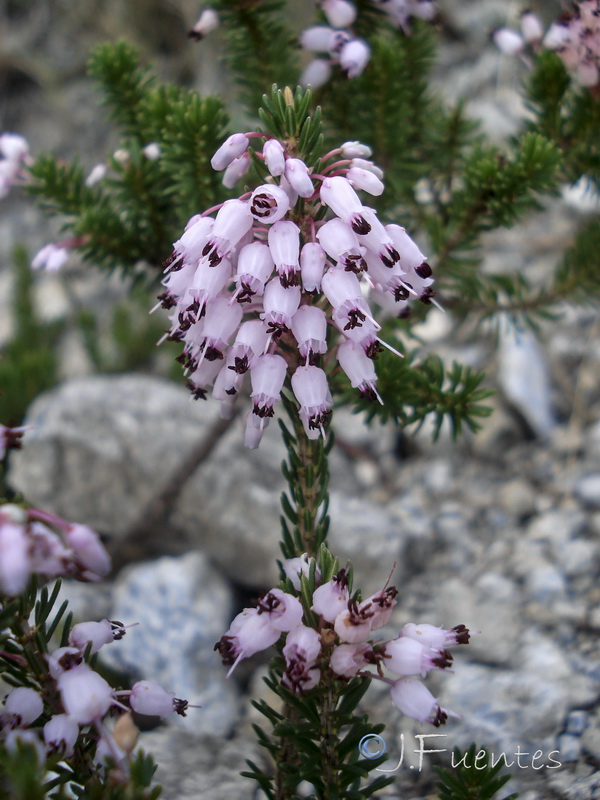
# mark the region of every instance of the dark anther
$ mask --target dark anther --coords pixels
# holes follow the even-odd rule
[[[243,357],[235,357],[235,363],[233,366],[229,366],[228,369],[233,371],[237,374],[241,375],[246,373],[249,367],[248,355],[244,355]]]
[[[257,604],[258,614],[265,613],[269,613],[275,610],[281,605],[281,601],[269,591],[267,594],[258,599]]]
[[[222,360],[224,357],[223,352],[212,346],[210,346],[205,348],[205,356],[207,361],[211,361]]]
[[[354,329],[356,327],[361,327],[363,322],[366,318],[365,314],[357,308],[351,309],[348,313],[348,323],[344,326],[344,330]]]
[[[308,356],[308,361],[309,365],[314,366],[320,366],[321,362],[321,355],[310,350]]]
[[[177,698],[173,698],[173,708],[176,713],[181,716],[185,718],[189,703],[187,700]]]
[[[444,650],[439,652],[438,656],[432,659],[432,663],[441,669],[449,668],[453,661],[453,656],[448,650]]]
[[[457,644],[468,644],[470,639],[470,633],[468,628],[463,624],[459,624],[451,629],[455,632]]]
[[[430,287],[426,287],[421,295],[419,299],[425,304],[428,305],[432,302],[430,298],[434,297],[436,293],[435,290]]]
[[[262,407],[255,404],[253,408],[253,413],[257,415],[260,418],[274,417],[274,410],[272,406],[264,406]]]
[[[362,398],[370,402],[374,402],[378,399],[373,388],[367,386],[360,390],[360,394]]]
[[[367,346],[365,350],[365,354],[372,360],[377,360],[379,355],[384,349],[377,340],[375,340]]]
[[[439,727],[447,722],[447,715],[438,705],[437,711],[435,717],[432,721],[432,723],[435,727]]]
[[[229,388],[231,389],[226,389],[225,392],[227,394],[230,396],[235,396],[237,393],[237,389],[234,387]]]
[[[207,398],[207,394],[206,389],[197,386],[190,381],[186,381],[186,387],[191,391],[192,395],[195,400],[201,399],[206,400]]]
[[[351,255],[346,257],[345,262],[345,271],[353,272],[358,275],[367,269],[367,265],[363,257],[359,255]]]
[[[166,310],[173,308],[177,303],[176,299],[171,295],[167,292],[163,293],[156,297],[160,302],[162,308]]]
[[[410,294],[408,290],[405,286],[401,285],[396,287],[394,291],[394,298],[396,302],[404,301],[408,299]]]
[[[362,217],[359,216],[354,218],[351,224],[351,227],[354,232],[360,235],[364,235],[368,234],[371,230],[371,225]]]
[[[181,342],[183,339],[183,332],[180,328],[176,330],[168,333],[167,341],[174,342]]]
[[[113,640],[118,641],[122,639],[126,635],[126,631],[125,627],[123,623],[117,620],[111,620],[110,622]]]
[[[283,273],[279,275],[280,282],[283,288],[288,288],[300,285],[300,274],[297,272],[291,272],[287,274]]]
[[[429,278],[432,274],[432,270],[430,266],[427,262],[423,262],[422,264],[415,268],[415,273],[420,277],[424,279]]]
[[[348,587],[348,571],[343,568],[332,578],[338,585],[340,589],[344,589],[344,588]]]

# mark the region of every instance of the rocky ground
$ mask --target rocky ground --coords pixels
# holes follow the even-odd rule
[[[334,422],[338,442],[332,456],[331,548],[354,563],[358,582],[370,593],[385,581],[394,562],[400,602],[388,631],[392,634],[408,620],[452,626],[460,622],[481,633],[456,653],[455,671],[428,681],[443,705],[460,714],[425,747],[447,751],[425,757],[419,770],[416,734],[432,732],[399,716],[385,691],[373,686],[364,703],[373,720],[387,723],[388,769],[399,767],[385,797],[427,797],[433,790],[432,764],[451,766],[451,750],[474,742],[513,763],[511,787],[526,799],[591,800],[600,796],[600,651],[600,421],[598,321],[594,310],[563,306],[558,321],[543,326],[539,337],[504,327],[497,338],[481,330],[456,330],[449,316],[432,312],[422,331],[428,349],[488,371],[495,412],[477,436],[467,435],[454,445],[446,435],[433,445],[425,428],[417,437],[385,427],[366,428],[359,418],[340,412]],[[238,608],[276,580],[277,526],[282,448],[273,425],[258,452],[243,451],[239,421],[213,440],[213,452],[196,466],[216,422],[216,409],[207,404],[190,404],[185,389],[162,378],[136,375],[95,376],[75,330],[67,328],[61,348],[62,385],[34,401],[27,419],[35,428],[11,463],[11,481],[31,502],[94,526],[108,537],[119,571],[107,587],[66,587],[79,618],[106,616],[141,622],[106,656],[110,666],[129,677],[152,677],[203,706],[179,724],[142,733],[142,745],[157,756],[166,800],[256,797],[252,783],[237,776],[246,758],[259,759],[250,726],[256,720],[247,698],[264,692],[264,662],[254,659],[229,682],[211,649]],[[20,17],[7,19],[9,64],[4,80],[10,90],[20,69],[25,90],[8,94],[5,125],[30,137],[35,149],[83,150],[92,130],[95,137],[86,153],[99,153],[108,139],[81,75],[84,45],[119,28],[118,4],[107,3],[108,17],[80,45],[58,55],[66,22],[52,16],[45,45],[17,60],[19,36],[34,35]],[[446,3],[450,37],[441,51],[438,84],[443,91],[469,94],[471,108],[495,134],[511,134],[519,116],[518,69],[486,45],[484,31],[507,18],[505,2]],[[524,269],[532,281],[545,280],[578,223],[591,209],[589,196],[567,191],[517,228],[488,236],[485,267]],[[33,251],[56,232],[22,200],[2,201],[1,241],[5,264],[11,243],[25,240]],[[80,299],[108,312],[123,292],[118,282],[88,275],[75,264],[68,273]],[[71,301],[64,279],[41,276],[36,292],[38,305],[46,317],[65,315]],[[171,77],[195,75],[196,66],[188,55],[177,62],[164,56],[160,64]],[[193,23],[195,11],[181,4],[178,10],[157,1],[154,5],[185,29],[185,13]],[[11,336],[11,314],[0,317],[0,346]],[[151,500],[169,490],[172,498],[156,517]],[[0,297],[11,297],[11,276],[0,270]],[[65,13],[65,4],[39,2],[36,15],[54,11]],[[120,24],[140,39],[130,16]]]

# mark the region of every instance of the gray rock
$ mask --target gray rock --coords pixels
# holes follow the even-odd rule
[[[561,763],[576,763],[580,758],[582,747],[580,738],[569,734],[561,734],[557,740],[557,745],[560,755]]]
[[[124,638],[101,651],[102,659],[112,668],[130,674],[133,678],[152,680],[193,704],[201,704],[201,709],[190,709],[186,718],[175,717],[174,722],[197,733],[228,734],[237,722],[239,704],[236,684],[225,680],[225,671],[212,648],[228,627],[233,615],[230,590],[209,561],[199,552],[177,558],[165,557],[152,562],[137,565],[123,572],[116,580],[111,617],[127,624],[138,622],[139,626],[131,627]]]
[[[26,449],[16,453],[11,462],[10,483],[33,503],[73,520],[84,522],[113,536],[122,537],[137,519],[140,512],[160,488],[163,481],[205,433],[212,417],[203,408],[191,403],[184,389],[169,382],[144,376],[121,376],[117,377],[93,377],[66,383],[37,399],[29,411],[27,422],[36,428],[29,435]]]
[[[574,489],[575,495],[586,505],[595,509],[600,509],[600,474],[596,473],[583,476],[577,482]]]
[[[585,731],[588,723],[588,712],[581,710],[576,710],[569,713],[567,720],[565,732],[570,735],[579,736]]]
[[[162,800],[222,800],[228,798],[239,800],[253,800],[257,795],[257,783],[247,778],[241,777],[239,773],[247,768],[246,758],[260,763],[262,757],[255,742],[237,739],[227,740],[208,732],[203,736],[195,736],[186,731],[177,730],[170,727],[165,727],[141,735],[139,745],[153,755],[159,766],[154,780],[163,787]]]
[[[500,385],[508,401],[515,407],[538,437],[544,440],[550,436],[556,424],[556,420],[551,401],[551,382],[546,358],[538,340],[526,329],[503,331],[499,340],[499,364],[498,377]]]

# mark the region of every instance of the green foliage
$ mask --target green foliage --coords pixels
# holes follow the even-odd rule
[[[600,102],[588,89],[580,87],[573,83],[559,56],[543,49],[536,57],[535,65],[525,90],[527,103],[535,117],[528,122],[529,129],[540,133],[555,142],[563,154],[563,178],[574,183],[584,176],[600,192],[600,144],[598,134],[600,127]]]
[[[157,800],[162,789],[151,785],[156,766],[154,760],[140,751],[131,759],[129,774],[119,767],[106,766],[101,769],[94,763],[92,755],[99,735],[94,725],[81,727],[73,755],[65,759],[60,753],[44,756],[40,738],[39,749],[18,740],[15,749],[7,748],[5,740],[0,740],[0,797],[9,797],[13,800],[66,800],[74,795],[88,800]],[[37,736],[40,732],[39,727],[62,708],[56,683],[49,674],[47,656],[52,650],[67,643],[72,618],[66,601],[57,606],[62,581],[56,581],[51,591],[45,585],[38,593],[37,580],[33,578],[27,591],[17,599],[0,596],[0,672],[5,683],[12,687],[26,686],[40,693],[44,701],[44,711],[38,723],[37,732],[32,724],[24,734]]]
[[[431,354],[420,360],[417,350],[407,352],[403,359],[385,350],[377,360],[377,390],[383,399],[383,404],[360,397],[341,374],[337,374],[334,390],[339,393],[341,404],[353,404],[356,413],[363,412],[368,423],[376,419],[383,423],[391,420],[402,426],[417,425],[418,430],[428,417],[433,420],[433,438],[437,439],[444,421],[448,422],[453,439],[461,434],[464,426],[475,432],[481,427],[478,420],[491,415],[491,408],[483,403],[494,392],[481,386],[485,375],[455,362],[449,370],[439,357]],[[390,328],[382,332],[382,338],[390,340]],[[391,339],[402,350],[402,344],[396,339]]]
[[[158,87],[147,69],[141,68],[136,50],[124,42],[99,46],[90,60],[90,73],[100,85],[112,118],[122,130],[121,150],[126,154],[123,159],[109,158],[109,176],[92,187],[85,186],[85,170],[78,164],[64,165],[48,154],[39,156],[31,168],[32,181],[27,189],[49,213],[63,215],[63,230],[73,236],[82,256],[91,263],[132,275],[138,261],[150,265],[156,275],[189,217],[222,199],[220,179],[210,167],[210,159],[226,134],[227,119],[221,102],[215,98],[200,99],[196,93],[170,86]],[[161,156],[157,161],[147,158],[143,149],[152,142],[160,147]]]
[[[502,760],[498,761],[495,766],[491,766],[490,754],[473,743],[463,755],[457,747],[453,752],[453,762],[457,764],[457,768],[435,768],[439,779],[438,784],[439,800],[491,800],[510,779],[510,775],[498,776],[503,767]],[[518,794],[514,793],[506,796],[503,800],[516,800]]]
[[[289,692],[281,683],[285,664],[281,655],[273,659],[266,684],[283,702],[282,711],[276,710],[264,700],[252,702],[269,723],[269,731],[257,725],[253,726],[259,742],[270,754],[270,759],[277,768],[274,774],[249,761],[250,771],[243,774],[257,781],[268,798],[295,797],[298,785],[305,780],[314,786],[310,797],[319,800],[335,797],[351,800],[363,800],[393,781],[393,776],[379,776],[369,782],[369,773],[385,762],[385,757],[366,759],[361,757],[359,743],[365,735],[382,733],[384,725],[370,725],[366,715],[357,712],[358,705],[370,685],[369,677],[356,677],[350,680],[340,678],[327,668],[333,645],[322,636],[321,679],[316,687],[302,695]],[[315,586],[315,562],[308,577],[302,576],[300,597],[308,619],[315,617],[310,610]],[[330,580],[339,569],[339,564],[325,546],[321,544],[318,555],[322,581]],[[294,590],[287,580],[282,585],[288,591]]]
[[[323,140],[321,117],[321,110],[318,106],[311,116],[309,113],[312,94],[310,89],[304,90],[298,86],[293,94],[289,88],[283,91],[273,84],[270,94],[262,96],[262,103],[258,113],[267,133],[288,143],[288,147],[293,152],[315,171],[318,171],[320,164],[319,158],[322,154]]]
[[[288,461],[282,463],[283,474],[288,484],[288,492],[282,493],[281,499],[283,514],[281,518],[282,532],[281,548],[284,558],[292,558],[307,553],[312,556],[317,553],[326,539],[329,526],[328,509],[328,486],[329,480],[328,455],[333,445],[333,436],[330,434],[325,444],[322,439],[310,440],[306,437],[303,427],[298,415],[298,406],[290,390],[285,390],[282,400],[288,415],[293,432],[280,420],[280,426],[288,454]],[[291,523],[291,530],[287,522]]]
[[[219,12],[225,39],[223,58],[233,79],[240,88],[240,99],[250,116],[254,117],[264,92],[268,91],[274,82],[281,86],[294,85],[297,80],[297,70],[295,64],[295,39],[285,23],[285,0],[217,0],[210,5]]]
[[[0,350],[0,423],[15,426],[21,422],[30,403],[38,394],[52,387],[58,380],[58,363],[56,349],[63,327],[62,321],[47,323],[41,321],[34,303],[33,290],[33,278],[27,252],[23,247],[16,247],[13,253],[13,266],[14,284],[12,304],[14,335]]]

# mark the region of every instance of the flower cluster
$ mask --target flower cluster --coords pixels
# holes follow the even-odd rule
[[[95,653],[105,644],[124,637],[126,630],[121,621],[81,622],[72,628],[69,637],[69,645],[56,650],[47,656],[48,678],[44,683],[43,695],[33,688],[21,687],[12,690],[5,699],[4,710],[0,715],[0,734],[9,748],[19,741],[33,745],[42,764],[46,755],[65,758],[72,756],[80,736],[85,737],[84,748],[91,739],[95,742],[95,762],[101,766],[108,757],[122,773],[127,773],[129,753],[135,743],[135,735],[130,747],[125,746],[124,737],[119,736],[119,720],[110,732],[104,722],[106,715],[115,708],[144,715],[165,718],[175,713],[185,716],[189,704],[151,681],[137,681],[131,690],[115,691],[84,659],[85,652]],[[50,713],[50,719],[43,724],[40,719],[45,711],[44,720]],[[44,699],[49,707],[44,709]]]
[[[509,55],[523,54],[529,44],[536,51],[542,46],[556,52],[579,85],[592,89],[600,85],[600,0],[580,0],[573,13],[563,15],[559,20],[553,23],[544,35],[543,27],[539,19],[532,13],[528,11],[521,16],[521,33],[504,28],[494,31],[493,38],[499,48]]]
[[[20,135],[8,133],[3,133],[0,137],[0,198],[5,197],[8,193],[11,186],[19,183],[24,176],[24,172],[23,168],[31,163],[31,158],[29,152],[29,146],[26,140]]]
[[[99,581],[111,571],[111,560],[95,531],[85,525],[68,522],[50,513],[33,508],[27,509],[11,504],[0,505],[0,593],[10,596],[17,596],[25,590],[31,575],[36,574],[46,581],[62,576],[73,577],[88,581]]]
[[[273,645],[285,634],[285,643],[282,648],[285,665],[282,682],[287,689],[298,694],[303,694],[318,686],[323,677],[348,680],[358,675],[382,680],[390,685],[392,702],[407,716],[438,726],[446,722],[448,714],[416,676],[424,677],[429,671],[447,669],[454,659],[448,648],[469,642],[470,632],[463,624],[448,630],[428,624],[406,624],[395,639],[385,642],[374,642],[371,638],[374,631],[389,623],[396,602],[397,590],[389,586],[360,602],[352,599],[349,592],[347,570],[340,570],[332,579],[318,586],[313,592],[311,610],[319,619],[318,629],[303,624],[304,609],[297,597],[280,589],[272,589],[259,600],[256,608],[245,608],[233,621],[230,628],[215,646],[222,656],[223,663],[230,666],[228,677],[239,661]],[[285,572],[299,589],[302,574],[306,577],[309,562],[296,559],[284,563]],[[395,677],[390,679],[384,675],[384,667]],[[368,671],[374,665],[376,672]]]
[[[300,79],[300,84],[317,89],[327,83],[335,66],[339,66],[349,79],[361,74],[369,62],[370,50],[368,43],[352,34],[352,26],[356,19],[357,11],[355,5],[347,0],[320,0],[319,5],[330,25],[318,25],[305,29],[299,38],[302,48],[318,55],[306,67]],[[374,5],[386,14],[393,27],[402,28],[405,33],[410,33],[409,21],[412,16],[428,20],[433,19],[437,12],[435,0],[373,0]]]
[[[262,151],[255,153],[270,175],[258,188],[190,219],[168,262],[159,305],[171,311],[171,327],[164,337],[184,343],[179,359],[189,375],[189,386],[195,398],[205,398],[209,387],[221,404],[223,417],[230,417],[246,376],[250,374],[252,407],[247,416],[245,444],[257,448],[290,369],[291,387],[300,407],[299,414],[309,439],[324,435],[332,404],[326,372],[319,364],[328,351],[328,328],[336,330],[336,359],[354,387],[369,399],[378,399],[374,361],[385,344],[377,335],[380,329],[365,294],[381,305],[391,305],[398,316],[407,315],[410,297],[430,303],[434,294],[432,272],[423,253],[400,225],[383,225],[372,208],[364,205],[356,191],[377,195],[383,193],[382,171],[367,159],[371,150],[358,142],[349,142],[323,156],[321,173],[316,174],[280,141],[255,132],[232,134],[216,152],[211,163],[215,170],[243,172],[250,162],[249,140],[264,139]]]

